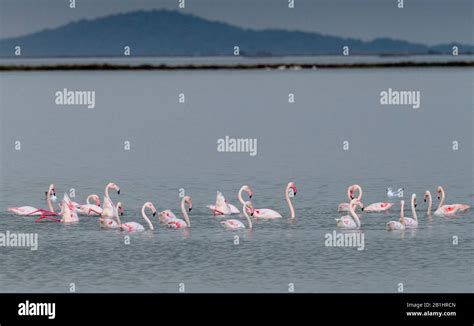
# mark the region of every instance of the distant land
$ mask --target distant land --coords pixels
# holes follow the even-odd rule
[[[371,41],[364,41],[353,38],[344,38],[308,32],[273,29],[258,30],[241,28],[220,22],[207,20],[193,15],[167,10],[155,10],[151,11],[138,11],[112,15],[91,20],[82,20],[52,29],[47,29],[24,36],[0,40],[0,58],[14,57],[14,48],[21,45],[22,57],[112,57],[123,56],[124,46],[131,46],[131,56],[155,57],[178,56],[233,56],[234,46],[240,46],[240,55],[256,57],[287,56],[340,55],[344,46],[348,46],[352,55],[379,55],[450,54],[454,45],[458,46],[460,54],[474,54],[474,45],[452,43],[432,46],[387,38],[378,38]]]

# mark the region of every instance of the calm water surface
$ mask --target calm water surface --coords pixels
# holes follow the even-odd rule
[[[397,292],[398,283],[403,283],[405,292],[472,292],[474,288],[473,265],[473,211],[454,219],[426,216],[422,193],[428,189],[434,193],[437,185],[444,185],[448,203],[473,203],[472,69],[373,69],[367,70],[282,71],[104,72],[18,72],[1,74],[1,165],[0,232],[38,232],[39,250],[0,247],[0,292],[68,292],[70,283],[74,283],[78,292],[177,292],[179,283],[184,283],[187,292],[287,292],[289,283],[294,283],[296,292]],[[159,210],[171,208],[178,214],[180,187],[193,198],[192,230],[170,230],[155,224],[156,230],[131,235],[130,245],[124,245],[124,234],[116,230],[100,231],[96,217],[83,217],[78,224],[34,223],[32,218],[16,217],[6,212],[6,207],[28,205],[45,208],[44,193],[50,183],[55,183],[59,195],[74,188],[79,203],[90,193],[103,194],[105,183],[115,181],[121,188],[121,195],[112,194],[113,200],[123,202],[125,209],[124,221],[144,222],[140,216],[141,205],[150,199]],[[346,201],[346,187],[357,182],[364,188],[364,204],[386,200],[386,187],[405,187],[405,201],[413,192],[418,195],[419,229],[392,234],[385,230],[385,222],[399,218],[398,205],[389,213],[361,215],[366,250],[325,247],[324,236],[334,230],[338,203]],[[254,206],[277,209],[285,217],[272,221],[255,221],[253,231],[226,232],[204,206],[214,201],[216,190],[221,190],[232,204],[237,205],[236,193],[243,183],[254,189]],[[96,91],[96,109],[54,105],[54,92],[64,89]],[[383,106],[379,105],[379,92],[388,89],[421,91],[421,107],[416,110],[409,107]],[[258,138],[258,154],[254,157],[244,153],[217,153],[217,139],[227,136]],[[289,220],[283,190],[289,180],[295,180],[299,192],[293,200],[297,215],[294,221]],[[185,93],[186,104],[178,104],[178,93]],[[295,104],[288,104],[289,92],[295,93]],[[459,141],[459,151],[452,151],[453,140]],[[21,140],[21,151],[14,151],[14,143]],[[124,151],[124,141],[130,141],[131,151]],[[345,140],[350,142],[348,152],[342,149]],[[240,245],[234,245],[235,235],[240,236]],[[453,246],[453,236],[458,236],[459,244]]]

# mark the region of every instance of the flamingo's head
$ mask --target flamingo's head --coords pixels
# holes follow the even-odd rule
[[[437,187],[438,199],[439,201],[441,198],[442,188],[443,187],[439,186]]]
[[[424,194],[424,202],[428,201],[427,200],[430,196],[431,195],[429,190],[426,190]]]
[[[153,204],[154,203],[148,202],[144,204],[144,207],[149,208],[152,212],[153,216],[156,216],[157,211]]]
[[[190,196],[186,196],[184,197],[184,201],[188,206],[188,211],[191,212],[192,208],[192,200]]]
[[[414,204],[415,209],[417,206],[416,194],[414,192],[412,195],[412,200]]]
[[[290,191],[290,189],[292,190],[294,197],[297,193],[297,188],[294,182],[293,181],[289,182],[289,183],[287,187]]]
[[[252,197],[253,195],[253,192],[251,188],[249,187],[251,186],[245,185],[243,187],[242,185],[242,190],[246,192],[251,200]]]
[[[123,205],[121,202],[118,202],[117,205],[117,211],[120,216],[123,216],[124,212]]]
[[[89,196],[91,197],[90,198],[94,200],[96,204],[96,205],[100,207],[101,203],[100,198],[98,195],[94,194],[93,194]]]
[[[246,201],[244,205],[244,209],[251,215],[249,216],[253,216],[254,214],[254,209],[252,203],[250,201]]]
[[[363,212],[364,210],[364,205],[361,201],[356,198],[354,199],[352,199],[350,203],[351,206],[359,206]]]
[[[47,194],[46,192],[47,197],[49,195],[52,201],[55,202],[57,199],[56,195],[55,186],[56,185],[52,184],[49,187]]]
[[[106,188],[111,188],[117,191],[117,192],[120,196],[120,187],[114,183],[109,183]]]

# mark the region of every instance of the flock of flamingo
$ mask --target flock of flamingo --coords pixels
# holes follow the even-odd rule
[[[46,193],[46,198],[48,209],[40,209],[29,206],[16,207],[8,208],[8,211],[21,216],[39,216],[35,221],[47,220],[65,223],[72,223],[80,221],[78,215],[97,216],[101,228],[108,229],[117,229],[128,232],[144,231],[146,227],[136,222],[130,222],[122,223],[121,218],[124,212],[122,202],[114,204],[109,194],[109,190],[115,190],[120,196],[120,188],[114,183],[110,183],[105,186],[104,198],[102,208],[99,195],[93,194],[88,196],[84,205],[72,201],[67,194],[64,194],[63,200],[59,202],[60,212],[55,212],[53,202],[57,200],[55,187],[52,183]],[[254,196],[250,186],[243,185],[240,189],[237,196],[242,206],[242,212],[247,221],[247,226],[238,219],[229,219],[220,222],[223,227],[230,230],[243,229],[247,228],[252,229],[252,222],[251,217],[265,219],[281,218],[283,216],[274,210],[265,208],[259,209],[254,208],[252,202],[243,200],[244,191],[250,199]],[[159,212],[158,217],[159,223],[173,229],[190,228],[191,224],[188,212],[192,211],[192,200],[190,196],[183,196],[180,207],[184,220],[178,218],[170,209]],[[206,206],[211,210],[212,216],[227,216],[233,214],[240,214],[239,209],[227,201],[222,193],[218,191],[215,204]],[[289,182],[285,189],[285,198],[290,210],[290,219],[295,218],[295,211],[290,198],[297,194],[297,190],[294,182]],[[154,218],[158,212],[152,202],[145,202],[141,209],[141,214],[151,231],[155,227],[145,211],[151,211]]]
[[[48,220],[65,223],[71,223],[80,221],[78,215],[97,216],[101,228],[110,229],[117,229],[128,232],[144,231],[146,227],[136,222],[130,222],[122,223],[121,218],[124,212],[122,202],[114,204],[109,194],[110,188],[120,194],[120,188],[114,183],[108,183],[105,188],[103,204],[101,208],[100,196],[93,194],[88,196],[84,205],[72,201],[67,194],[64,194],[63,200],[59,202],[60,212],[56,213],[52,204],[56,199],[56,192],[54,184],[51,184],[46,194],[48,209],[40,209],[29,206],[7,208],[9,212],[22,216],[40,216],[34,221]],[[365,212],[386,212],[395,204],[390,202],[378,202],[365,206],[362,202],[362,187],[356,184],[348,187],[347,192],[348,202],[339,204],[338,212],[349,212],[350,214],[336,219],[336,226],[345,229],[357,229],[361,227],[360,217],[356,212],[358,206]],[[242,213],[247,222],[247,226],[238,219],[228,219],[220,222],[223,227],[230,230],[235,230],[248,228],[252,229],[252,218],[267,219],[282,218],[281,214],[274,210],[266,208],[254,208],[251,201],[253,194],[252,190],[249,186],[243,185],[238,192],[237,197],[242,207]],[[184,220],[178,218],[170,209],[162,211],[157,215],[159,223],[173,229],[190,228],[191,224],[188,212],[192,211],[192,200],[190,196],[184,196],[181,201],[180,207]],[[416,228],[418,224],[416,209],[416,194],[411,195],[411,207],[412,217],[404,217],[404,200],[400,200],[400,219],[396,221],[391,221],[386,224],[387,230],[403,230],[407,228]],[[456,204],[444,205],[445,193],[442,187],[438,186],[437,190],[439,203],[438,208],[434,211],[434,215],[446,217],[453,217],[468,210],[471,206],[463,204]],[[213,216],[228,216],[234,214],[240,214],[240,210],[235,206],[229,203],[221,192],[217,191],[216,201],[214,205],[207,205]],[[298,192],[294,182],[289,182],[285,189],[284,196],[289,208],[291,220],[295,218],[295,211],[291,199]],[[155,230],[154,226],[147,214],[147,209],[155,217],[158,213],[152,202],[145,202],[141,209],[141,214],[150,230]],[[431,215],[432,205],[432,196],[428,189],[424,195],[424,201],[428,203],[427,215]],[[250,200],[244,200],[243,195],[244,191]]]
[[[337,227],[348,229],[357,229],[361,227],[360,219],[355,211],[358,206],[363,212],[384,212],[389,210],[395,204],[388,202],[380,202],[374,203],[365,207],[362,201],[362,188],[356,184],[348,187],[347,194],[349,203],[341,203],[338,207],[338,212],[349,211],[350,215],[335,219]],[[388,231],[401,230],[418,227],[418,220],[416,210],[416,195],[414,192],[411,197],[411,207],[412,217],[404,217],[404,200],[400,200],[400,217],[398,221],[390,221],[385,224]],[[471,206],[464,204],[452,204],[444,205],[445,195],[444,187],[438,186],[437,189],[439,204],[433,215],[444,217],[454,217],[468,210]],[[432,207],[432,196],[428,189],[424,194],[424,201],[428,203],[427,215],[431,215]],[[357,198],[353,195],[358,192]]]

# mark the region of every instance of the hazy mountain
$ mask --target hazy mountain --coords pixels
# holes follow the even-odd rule
[[[234,46],[238,45],[242,55],[257,56],[306,55],[320,55],[341,54],[342,46],[349,46],[351,54],[413,54],[446,53],[451,51],[452,45],[439,45],[432,47],[425,45],[387,38],[381,38],[367,42],[350,38],[343,38],[315,33],[272,29],[262,30],[245,29],[220,22],[206,20],[196,16],[167,10],[155,10],[153,11],[140,11],[114,15],[91,20],[81,20],[53,29],[47,29],[29,35],[0,41],[0,56],[5,57],[13,56],[15,45],[21,45],[23,56],[47,57],[68,56],[121,56],[125,45],[131,46],[132,56],[201,56],[232,55]],[[458,45],[462,53],[474,52],[474,46]]]

